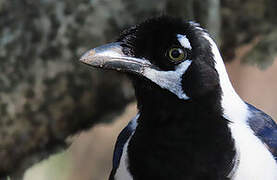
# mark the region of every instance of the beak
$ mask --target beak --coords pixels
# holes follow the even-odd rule
[[[122,72],[128,72],[140,75],[143,75],[146,68],[150,68],[153,66],[152,65],[148,60],[137,58],[127,56],[123,53],[121,43],[117,42],[116,43],[112,43],[101,46],[90,50],[83,55],[80,59],[81,62],[88,65],[98,68],[114,70]]]

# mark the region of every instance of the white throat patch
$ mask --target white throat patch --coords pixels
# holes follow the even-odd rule
[[[186,60],[178,65],[174,71],[161,71],[150,68],[146,68],[143,73],[143,75],[158,85],[162,88],[166,89],[178,96],[181,100],[182,99],[186,100],[190,98],[183,92],[182,85],[182,76],[186,71],[189,67],[192,61],[190,60]]]

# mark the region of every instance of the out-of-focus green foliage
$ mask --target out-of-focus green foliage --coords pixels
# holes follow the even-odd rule
[[[235,51],[235,48],[247,43],[251,43],[256,37],[260,37],[259,41],[253,49],[245,56],[245,60],[242,62],[246,62],[249,64],[256,64],[258,67],[265,68],[272,64],[274,55],[277,45],[276,32],[273,31],[277,28],[277,20],[276,22],[277,12],[276,14],[277,5],[276,1],[272,0],[221,0],[221,12],[222,16],[221,35],[223,43],[221,49],[226,61],[233,59]]]
[[[254,47],[246,56],[243,61],[243,63],[254,65],[258,66],[259,68],[264,70],[273,64],[274,60],[277,56],[277,33],[276,29],[272,29],[271,31],[266,34],[262,35],[259,41]]]

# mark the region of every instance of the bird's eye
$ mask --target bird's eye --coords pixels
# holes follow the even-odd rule
[[[181,48],[171,48],[170,50],[169,48],[168,55],[168,56],[170,59],[171,60],[175,63],[181,62],[182,61],[186,59],[187,55],[186,51]]]

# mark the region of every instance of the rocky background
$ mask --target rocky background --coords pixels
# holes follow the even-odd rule
[[[124,76],[112,72],[102,73],[98,70],[93,70],[79,63],[78,60],[82,53],[95,46],[114,40],[122,29],[128,26],[141,21],[147,17],[168,14],[182,17],[199,22],[208,29],[221,47],[225,61],[229,62],[236,57],[236,49],[242,45],[251,43],[252,47],[240,58],[240,62],[257,65],[264,70],[273,64],[273,60],[277,53],[277,2],[273,0],[172,0],[80,0],[76,1],[64,0],[0,0],[0,161],[0,179],[10,176],[14,179],[22,179],[25,170],[33,164],[62,148],[66,147],[72,141],[67,137],[88,129],[100,122],[109,122],[122,112],[125,106],[135,98],[130,84]]]

